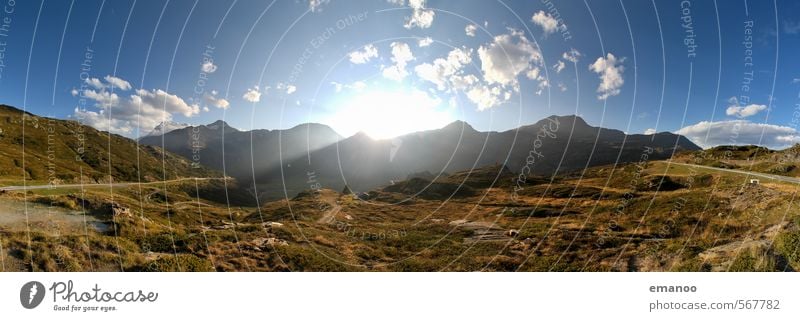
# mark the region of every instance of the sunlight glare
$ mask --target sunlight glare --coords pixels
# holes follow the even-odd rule
[[[442,102],[438,97],[433,97],[421,90],[414,89],[409,91],[393,91],[377,90],[358,93],[340,103],[336,112],[329,123],[342,135],[349,136],[362,131],[373,139],[388,139],[414,132],[440,128],[455,120],[450,110]]]

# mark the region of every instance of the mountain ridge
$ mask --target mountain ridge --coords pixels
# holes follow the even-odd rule
[[[162,146],[162,136],[165,149],[187,157],[198,154],[202,165],[221,170],[225,163],[225,172],[243,182],[249,182],[252,188],[277,197],[301,191],[316,183],[339,191],[346,185],[355,191],[369,190],[402,179],[413,173],[428,172],[432,173],[455,172],[497,164],[504,164],[516,172],[523,170],[531,150],[537,148],[545,156],[527,169],[533,175],[545,175],[620,162],[637,162],[646,147],[653,147],[651,159],[665,159],[682,150],[701,150],[698,146],[683,136],[671,133],[659,133],[651,135],[637,134],[630,135],[618,130],[592,126],[576,115],[557,116],[553,115],[532,124],[499,132],[493,131],[485,132],[476,130],[466,122],[458,120],[438,129],[415,132],[388,139],[374,139],[362,133],[343,138],[329,126],[316,123],[301,124],[288,129],[237,131],[223,133],[206,125],[184,128],[159,136],[144,138],[140,143]],[[551,131],[542,135],[542,129]]]

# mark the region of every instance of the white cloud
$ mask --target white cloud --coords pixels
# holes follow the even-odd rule
[[[213,73],[217,70],[217,66],[211,61],[209,59],[201,64],[201,71],[208,74]]]
[[[573,48],[574,49],[571,49],[567,52],[562,53],[562,58],[573,63],[577,63],[580,57],[581,57],[581,53],[577,50]]]
[[[468,90],[466,93],[469,99],[478,106],[478,110],[485,110],[498,105],[510,99],[511,95],[511,91],[503,91],[500,86],[496,86],[476,85]]]
[[[335,91],[338,93],[345,89],[352,90],[359,92],[364,90],[367,86],[366,82],[361,81],[357,81],[351,84],[344,84],[336,82],[331,82],[331,84],[335,87]]]
[[[85,89],[82,94],[82,97],[95,101],[97,107],[106,108],[118,105],[119,103],[119,97],[116,93],[112,93],[108,91],[102,89],[98,91],[90,89]]]
[[[451,86],[451,79],[454,75],[458,75],[464,66],[471,63],[472,50],[465,48],[456,48],[448,53],[447,58],[438,58],[434,60],[432,64],[426,63],[418,65],[414,68],[415,72],[419,78],[434,83],[438,90],[448,90]]]
[[[558,87],[561,92],[564,92],[569,89],[567,87],[564,83],[560,82],[557,85]]]
[[[649,128],[644,131],[644,135],[651,135],[656,134],[656,129],[652,128]]]
[[[751,144],[764,146],[772,148],[784,148],[800,142],[800,133],[795,129],[790,127],[761,123],[755,123],[745,120],[729,120],[713,122],[704,121],[679,129],[676,133],[685,136],[701,147],[706,148],[721,145],[740,145]]]
[[[114,76],[108,75],[103,78],[105,82],[97,78],[88,78],[84,81],[90,86],[97,90],[104,90],[112,87],[123,91],[127,91],[132,88],[131,84],[127,81],[123,79]]]
[[[372,58],[378,57],[378,52],[377,48],[370,44],[365,46],[361,50],[357,50],[352,52],[348,54],[350,62],[357,64],[363,64],[368,62]]]
[[[466,35],[471,37],[475,37],[477,29],[477,26],[473,24],[468,24],[465,28],[465,33]]]
[[[563,61],[559,60],[553,67],[553,69],[557,72],[555,73],[559,73],[565,68],[565,64]]]
[[[392,56],[391,60],[394,62],[394,65],[384,68],[382,73],[385,78],[391,79],[397,81],[402,81],[408,74],[406,67],[408,62],[414,60],[414,57],[409,47],[406,43],[398,42],[391,42]]]
[[[279,82],[275,87],[275,89],[279,90],[284,93],[288,95],[293,93],[297,90],[296,86],[290,84],[282,83],[284,82]],[[269,86],[268,86],[266,87],[265,88],[265,92],[269,90]]]
[[[190,105],[177,95],[171,94],[159,89],[149,91],[147,90],[140,89],[136,91],[136,95],[131,95],[131,101],[138,103],[139,101],[143,104],[163,109],[170,113],[177,113],[187,117],[197,114],[200,110],[198,104]]]
[[[229,108],[230,104],[226,99],[222,98],[217,98],[218,92],[215,90],[213,90],[209,93],[205,93],[204,95],[204,99],[206,103],[217,108],[223,109],[227,109]],[[205,111],[208,111],[206,107]]]
[[[253,103],[259,102],[260,100],[261,94],[260,89],[257,85],[252,88],[248,88],[246,92],[243,96],[242,98],[247,101]]]
[[[309,10],[313,12],[316,12],[321,11],[321,7],[323,4],[327,4],[330,0],[309,0]]]
[[[612,53],[608,53],[606,57],[599,57],[594,63],[590,65],[590,70],[600,75],[601,82],[597,89],[598,99],[605,100],[609,97],[614,96],[619,94],[624,83],[623,74],[624,70],[624,66],[622,66],[623,59],[617,59]]]
[[[727,107],[726,111],[726,115],[731,116],[735,116],[740,118],[744,118],[749,117],[755,115],[760,112],[767,109],[767,105],[755,104],[751,104],[744,106],[740,106],[737,101],[734,99],[729,102],[733,103]]]
[[[431,26],[435,16],[435,11],[425,8],[426,0],[408,0],[408,4],[413,10],[412,15],[406,18],[406,22],[404,25],[405,28],[410,29],[416,27],[423,29],[428,28]]]
[[[115,88],[125,91],[127,91],[131,89],[132,88],[131,84],[127,81],[120,78],[109,75],[103,78],[105,79],[107,83]]]
[[[419,39],[418,46],[421,47],[426,47],[433,43],[433,39],[430,37],[425,37],[427,38],[423,38]]]
[[[138,128],[143,128],[149,131],[163,121],[170,121],[176,113],[188,117],[192,117],[200,112],[200,107],[196,104],[189,104],[182,98],[159,89],[149,90],[138,89],[127,99],[123,99],[105,89],[87,89],[79,93],[81,98],[90,100],[95,102],[96,111],[75,108],[73,117],[83,123],[98,129],[128,136],[136,136]],[[119,84],[128,83],[121,79],[108,81]]]
[[[85,81],[88,85],[96,89],[104,89],[105,87],[105,85],[100,79],[96,78],[87,78]]]
[[[551,34],[555,32],[560,28],[559,21],[552,16],[540,10],[533,15],[531,19],[532,22],[539,26],[543,29],[545,35]]]
[[[387,0],[388,3],[395,5],[401,6],[405,5],[405,0]]]
[[[520,73],[532,70],[536,66],[541,64],[542,60],[542,55],[539,49],[534,46],[520,31],[510,30],[510,34],[504,34],[496,36],[491,44],[484,46],[483,44],[478,50],[484,80],[491,84],[499,84],[505,86],[510,85],[518,89],[518,82],[517,77]]]
[[[800,78],[795,78],[792,80],[792,84],[795,84],[800,83]]]

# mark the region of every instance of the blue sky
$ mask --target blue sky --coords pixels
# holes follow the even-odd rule
[[[32,0],[5,7],[0,45],[0,101],[40,115],[74,119],[131,137],[146,133],[162,119],[201,125],[222,118],[236,128],[289,128],[305,122],[323,122],[346,136],[361,130],[380,139],[406,132],[440,127],[459,118],[482,130],[505,130],[532,123],[551,114],[579,114],[591,124],[635,133],[670,131],[684,134],[703,146],[756,143],[781,148],[800,140],[794,109],[800,101],[800,41],[800,3],[789,1],[547,1],[323,1],[174,0],[170,1]]]

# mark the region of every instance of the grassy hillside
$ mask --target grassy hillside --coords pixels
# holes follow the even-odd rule
[[[66,224],[55,232],[35,226],[29,248],[25,229],[0,228],[0,243],[8,270],[183,271],[476,271],[791,271],[800,268],[800,213],[793,201],[797,186],[777,180],[763,179],[760,185],[747,184],[747,175],[658,161],[590,168],[580,174],[572,173],[551,178],[533,177],[522,186],[505,183],[514,176],[504,167],[498,166],[440,176],[437,180],[419,177],[356,195],[325,189],[308,191],[291,198],[254,206],[229,202],[223,181],[187,181],[116,189],[112,207],[105,189],[48,191],[35,191],[26,198],[62,208],[85,209],[90,217],[113,224],[113,230],[70,233]],[[22,194],[11,192],[1,196],[7,203],[20,198]],[[113,215],[115,207],[129,209],[129,214]],[[234,182],[227,182],[228,193],[237,189]],[[500,185],[487,184],[499,176]]]
[[[800,176],[800,145],[795,145],[786,149],[780,150],[773,150],[763,147],[751,145],[744,146],[719,146],[701,151],[685,152],[673,158],[673,161],[687,163],[730,169],[736,169],[771,174],[796,177]]]
[[[0,181],[4,185],[21,185],[23,178],[32,184],[39,183],[67,184],[80,182],[81,171],[84,183],[116,181],[154,181],[195,176],[199,177],[220,176],[214,172],[203,168],[193,168],[188,160],[152,146],[137,146],[135,141],[121,136],[100,131],[88,126],[82,125],[75,121],[68,121],[37,116],[6,105],[0,105]],[[165,161],[162,169],[162,156]]]

